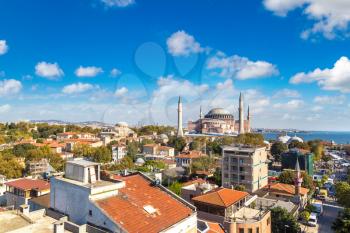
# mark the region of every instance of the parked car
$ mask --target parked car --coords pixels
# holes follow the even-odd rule
[[[312,212],[310,215],[310,217],[308,221],[308,225],[313,226],[317,226],[317,213]]]

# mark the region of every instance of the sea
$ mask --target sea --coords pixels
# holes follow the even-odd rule
[[[289,136],[293,136],[295,135],[301,138],[305,141],[320,139],[324,141],[333,141],[338,144],[350,144],[350,132],[346,132],[326,131],[309,131],[311,132],[293,133],[288,133]],[[277,138],[281,133],[277,132],[265,132],[267,133],[262,133],[266,141],[267,140],[276,140]]]

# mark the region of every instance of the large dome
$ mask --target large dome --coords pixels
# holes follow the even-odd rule
[[[221,108],[213,108],[215,109],[211,109],[205,116],[205,118],[210,118],[219,119],[226,118],[224,119],[233,118],[233,116],[230,112],[225,109]]]

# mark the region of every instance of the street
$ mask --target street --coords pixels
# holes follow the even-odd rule
[[[304,231],[308,233],[330,233],[334,231],[331,228],[332,224],[337,217],[338,216],[338,212],[344,208],[342,207],[341,207],[335,202],[331,200],[328,200],[323,203],[323,215],[318,217],[318,226],[316,227],[312,227],[301,224],[301,229]]]
[[[338,216],[338,212],[344,208],[340,206],[336,203],[336,202],[328,200],[324,202],[323,207],[324,211],[322,216],[319,217],[318,221],[319,225],[319,229],[318,232],[321,233],[326,233],[333,232],[331,228],[332,224],[337,217]]]

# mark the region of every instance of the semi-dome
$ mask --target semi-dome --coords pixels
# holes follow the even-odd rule
[[[288,143],[291,138],[290,136],[286,135],[282,135],[280,136],[276,139],[280,142],[284,143]]]
[[[295,135],[296,136],[291,137],[288,141],[288,143],[292,143],[290,142],[295,141],[303,143],[303,139]]]
[[[225,119],[229,118],[233,118],[233,116],[230,112],[223,108],[214,108],[210,110],[205,116],[205,118],[209,118],[220,119],[225,118]]]
[[[168,136],[165,134],[160,134],[160,138],[163,139],[168,139]]]

